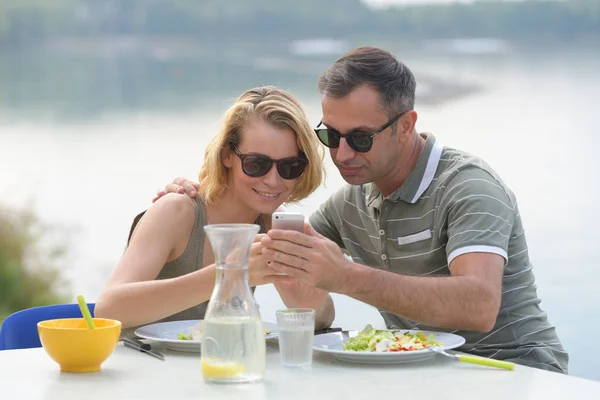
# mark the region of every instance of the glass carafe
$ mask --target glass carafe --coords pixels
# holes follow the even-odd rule
[[[248,281],[249,261],[249,252],[254,238],[259,230],[259,226],[252,224],[223,224],[219,225],[206,225],[204,229],[213,249],[216,267],[216,283],[204,318],[201,342],[201,360],[203,377],[206,381],[239,383],[262,381],[265,372],[266,354],[265,335],[260,314]]]

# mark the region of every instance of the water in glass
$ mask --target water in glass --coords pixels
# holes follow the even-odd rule
[[[285,366],[294,367],[305,367],[311,365],[312,361],[314,332],[312,326],[305,329],[294,328],[293,330],[279,330],[279,342],[282,362]]]

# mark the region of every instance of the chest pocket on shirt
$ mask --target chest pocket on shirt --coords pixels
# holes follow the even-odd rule
[[[409,244],[429,239],[432,237],[431,230],[428,229],[414,234],[400,237],[397,238],[397,242],[400,246]]]

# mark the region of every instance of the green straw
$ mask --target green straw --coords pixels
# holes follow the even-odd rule
[[[92,318],[88,307],[82,295],[78,295],[77,298],[77,302],[78,300],[79,307],[89,329],[94,329],[95,327],[94,323]]]

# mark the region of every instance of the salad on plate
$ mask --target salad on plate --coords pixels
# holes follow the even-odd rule
[[[422,332],[418,331],[414,333],[403,331],[378,330],[374,328],[369,324],[355,336],[349,339],[342,344],[344,350],[358,352],[401,352],[421,350],[431,346],[442,346],[442,343],[436,340],[434,333],[427,336]]]

